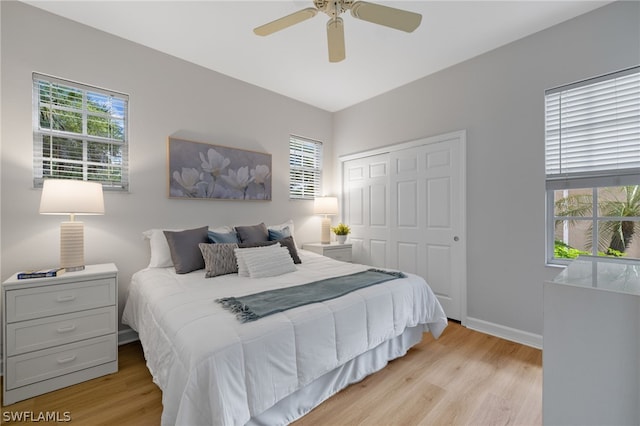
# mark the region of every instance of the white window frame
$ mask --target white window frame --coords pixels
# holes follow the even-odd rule
[[[129,121],[128,112],[129,96],[121,93],[43,74],[33,73],[33,180],[35,188],[41,188],[45,178],[64,178],[80,180],[89,180],[102,183],[104,190],[128,191],[129,187],[128,164],[128,149],[129,145],[128,130]],[[52,119],[50,127],[42,127],[40,120],[41,107],[46,107],[82,117],[82,132],[65,131],[54,128]],[[41,87],[62,87],[82,94],[82,106],[78,108],[73,107],[44,104],[40,95]],[[54,154],[53,149],[49,149],[49,156],[45,155],[46,138],[55,138],[62,139],[71,139],[81,141],[82,149],[82,159],[65,157]],[[122,124],[122,138],[106,136],[90,135],[88,123],[90,119],[96,117],[116,121]],[[112,145],[120,148],[120,155],[116,157],[108,157],[107,161],[89,161],[89,148],[92,143]],[[108,105],[118,105],[108,112],[102,113],[89,109],[88,100],[92,96],[106,97]],[[53,169],[46,170],[45,164],[65,164],[78,169],[78,177],[72,177],[54,174]],[[120,176],[119,180],[113,180],[111,171],[119,171]],[[104,173],[103,178],[99,178],[99,173]],[[100,171],[92,173],[91,169]],[[102,172],[106,168],[108,172]]]
[[[289,198],[297,200],[306,200],[313,199],[321,194],[322,180],[322,160],[323,146],[322,142],[315,140],[294,135],[290,135],[289,144],[289,165],[290,169],[289,178]],[[305,189],[310,187],[310,191]]]
[[[554,258],[555,228],[556,219],[570,219],[590,220],[593,228],[592,241],[598,241],[598,223],[603,220],[623,220],[619,217],[603,217],[598,215],[597,188],[631,186],[640,185],[640,65],[628,69],[548,90],[545,93],[545,154],[546,176],[546,263],[552,265],[566,265],[570,260]],[[576,111],[570,106],[563,111],[562,103],[556,103],[556,98],[574,92],[612,85],[625,77],[634,81],[630,90],[627,86],[624,92],[625,98],[621,101],[623,92],[614,87],[607,89],[613,94],[609,100],[615,112],[609,114],[608,125],[604,126],[605,119],[589,116],[581,121],[587,129],[582,137],[577,125],[562,122],[564,117],[568,123],[575,119],[570,115]],[[592,215],[575,218],[555,215],[554,191],[566,189],[592,189]],[[605,127],[613,129],[607,139],[595,135]],[[592,249],[592,255],[598,256],[598,244],[594,243]],[[631,221],[640,220],[636,216],[623,218]],[[594,105],[593,109],[600,108],[600,104]]]

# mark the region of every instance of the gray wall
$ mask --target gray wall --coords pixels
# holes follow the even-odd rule
[[[336,156],[463,129],[467,130],[468,317],[535,334],[542,334],[542,283],[560,271],[556,268],[545,267],[544,113],[544,90],[549,88],[635,65],[640,64],[640,2],[622,2],[609,5],[432,75],[334,114],[333,138]]]
[[[324,141],[327,166],[332,169],[331,114],[276,94],[17,2],[2,1],[2,51],[1,216],[1,275],[2,281],[18,270],[57,265],[59,253],[59,224],[65,217],[38,215],[38,209],[41,190],[32,189],[32,72],[39,72],[123,92],[130,95],[130,193],[105,193],[105,216],[85,216],[85,262],[90,263],[115,262],[120,271],[120,301],[122,309],[131,275],[148,264],[148,245],[142,238],[142,231],[154,227],[184,227],[252,224],[264,221],[268,224],[280,223],[292,217],[296,225],[296,237],[301,243],[319,239],[320,218],[312,216],[312,202],[288,200],[288,136],[292,133]],[[167,199],[166,142],[170,135],[192,140],[271,153],[273,172],[273,202],[207,201]],[[327,172],[326,186],[330,188],[332,176]]]

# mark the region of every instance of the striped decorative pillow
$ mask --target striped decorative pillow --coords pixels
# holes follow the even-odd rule
[[[274,242],[268,242],[263,244],[252,246],[247,248],[243,247],[244,243],[242,243],[234,251],[236,257],[237,265],[237,271],[239,276],[246,277],[250,276],[244,256],[247,253],[251,253],[255,251],[275,249],[279,246]]]
[[[297,271],[288,249],[279,245],[275,245],[260,248],[242,249],[235,249],[234,251],[238,260],[239,274],[240,276],[240,266],[243,262],[247,269],[249,277],[253,278],[257,278],[277,276],[287,273]]]

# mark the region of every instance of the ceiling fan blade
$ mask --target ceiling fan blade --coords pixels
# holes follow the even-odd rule
[[[338,17],[329,20],[327,24],[328,49],[329,53],[329,62],[339,62],[345,59],[346,56],[345,51],[344,28],[342,19]]]
[[[417,13],[407,11],[364,1],[357,1],[352,4],[351,9],[352,16],[359,19],[407,32],[412,32],[421,24],[422,15]]]
[[[314,8],[306,8],[273,21],[258,27],[253,30],[256,35],[265,36],[274,33],[311,18],[317,15],[318,9]]]

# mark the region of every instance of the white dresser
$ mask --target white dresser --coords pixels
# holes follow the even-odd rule
[[[352,244],[331,244],[311,243],[307,243],[303,245],[303,249],[314,252],[321,255],[332,258],[336,260],[347,262],[352,262]]]
[[[18,280],[15,275],[2,283],[3,366],[4,370],[3,406],[38,395],[118,371],[117,326],[118,309],[117,304],[117,267],[113,264],[87,265],[84,271],[63,273],[60,277],[24,279]]]
[[[544,282],[543,383],[543,425],[640,425],[640,261],[580,256],[552,281]]]

